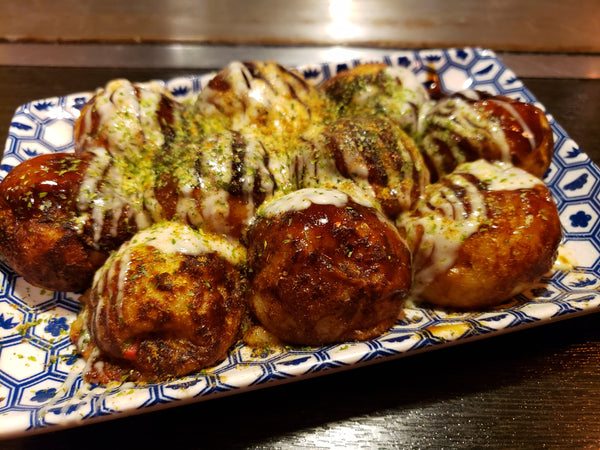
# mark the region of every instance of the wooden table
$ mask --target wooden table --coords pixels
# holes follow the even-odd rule
[[[506,1],[494,3],[462,0],[453,3],[433,0],[408,2],[354,1],[349,16],[343,12],[344,2],[305,1],[297,4],[263,1],[251,6],[244,2],[151,1],[143,3],[115,1],[91,2],[61,0],[45,6],[25,1],[4,3],[0,15],[0,141],[4,142],[13,110],[26,101],[92,89],[115,77],[146,80],[217,69],[232,59],[277,59],[289,64],[327,58],[335,50],[363,54],[393,48],[477,45],[494,48],[595,163],[600,163],[600,11],[595,1],[551,2]],[[319,378],[104,423],[1,442],[1,448],[252,448],[440,448],[473,447],[540,448],[598,447],[600,443],[600,337],[598,313],[579,318]],[[343,21],[357,27],[338,28],[327,28]],[[337,16],[328,7],[342,7]]]

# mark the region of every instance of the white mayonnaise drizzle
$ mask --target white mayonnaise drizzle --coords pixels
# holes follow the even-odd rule
[[[425,289],[439,274],[443,273],[453,265],[463,241],[479,230],[479,226],[488,219],[484,193],[478,186],[461,174],[471,174],[485,184],[488,191],[528,189],[543,183],[539,179],[523,170],[516,168],[509,163],[499,162],[492,163],[484,160],[462,164],[450,175],[445,176],[443,180],[428,187],[425,194],[416,207],[416,213],[404,213],[397,223],[405,227],[410,241],[415,242],[420,229],[423,233],[418,248],[414,249],[414,258],[416,270],[413,291],[417,295]],[[456,194],[457,189],[464,190],[465,195],[458,199]]]
[[[465,163],[455,169],[454,173],[469,173],[475,175],[477,178],[486,183],[486,189],[490,191],[528,189],[544,183],[539,178],[522,169],[515,167],[510,162],[496,161],[492,162],[481,159],[476,161]]]
[[[349,200],[348,195],[338,190],[319,188],[304,188],[279,197],[274,198],[269,201],[264,203],[257,211],[257,215],[269,218],[278,216],[289,211],[300,211],[309,208],[312,204],[325,205],[332,205],[340,208],[346,206]]]
[[[216,253],[233,264],[238,264],[242,262],[243,252],[240,251],[241,246],[222,236],[210,234],[200,230],[195,230],[190,227],[180,223],[174,222],[164,222],[152,226],[136,234],[129,244],[126,244],[126,251],[135,246],[151,246],[166,254],[181,254],[193,256],[209,253]]]
[[[490,102],[503,108],[508,111],[511,117],[518,121],[519,124],[522,129],[522,136],[527,139],[532,150],[536,149],[535,137],[533,132],[527,123],[524,119],[509,102],[505,101],[489,100]]]
[[[320,187],[299,189],[288,194],[272,198],[271,200],[265,202],[257,211],[256,215],[269,218],[275,217],[289,211],[301,211],[309,208],[312,204],[319,205],[332,205],[339,208],[346,207],[350,199],[357,203],[370,208],[375,208],[374,199],[365,193],[353,183],[349,182],[342,182],[335,187],[328,188]]]
[[[454,185],[465,189],[471,206],[470,212],[466,211],[464,202],[457,198],[453,190],[440,184],[430,190],[431,194],[428,198],[428,203],[423,202],[416,209],[423,216],[415,217],[408,217],[403,221],[406,225],[409,238],[415,239],[414,235],[420,226],[423,230],[423,235],[419,248],[415,250],[415,263],[418,267],[426,261],[432,261],[416,271],[413,288],[414,294],[419,294],[437,275],[446,271],[454,263],[459,247],[466,238],[477,231],[481,222],[486,218],[486,209],[483,196],[475,186],[462,177],[452,175],[451,180]]]
[[[165,140],[159,121],[158,113],[162,97],[170,95],[164,87],[158,84],[137,85],[125,80],[113,80],[96,93],[93,108],[88,108],[83,119],[85,140],[97,135],[100,140],[106,140],[106,145],[93,143],[84,148],[95,155],[84,175],[78,198],[78,204],[83,217],[88,218],[92,221],[95,242],[100,241],[103,230],[115,236],[124,210],[140,230],[161,219],[161,207],[154,195],[155,175],[152,165],[155,153],[161,149]],[[112,212],[111,223],[105,229],[104,222],[108,211]],[[92,116],[95,112],[98,116],[97,129],[93,129]]]
[[[407,90],[407,95],[410,95],[414,99],[414,103],[418,105],[423,103],[428,97],[427,91],[422,84],[413,71],[405,67],[395,66],[396,67],[388,66],[385,70],[386,74],[391,77],[400,82],[403,88]]]
[[[102,267],[96,272],[92,287],[92,292],[97,294],[98,302],[94,312],[94,328],[97,334],[95,338],[102,342],[102,336],[98,335],[104,328],[100,325],[105,322],[110,309],[108,302],[116,308],[118,317],[122,317],[122,312],[124,289],[130,275],[129,271],[131,259],[138,247],[153,247],[166,256],[176,254],[194,256],[205,254],[215,253],[232,264],[239,265],[245,260],[245,249],[238,243],[221,236],[194,229],[186,225],[175,222],[161,222],[139,232],[129,241],[123,244],[116,252],[112,254]]]
[[[256,69],[260,75],[255,77],[247,66],[240,62],[232,62],[219,74],[230,87],[226,93],[213,89],[209,86],[200,92],[196,106],[199,113],[208,116],[214,115],[219,112],[231,118],[231,129],[236,130],[246,129],[250,127],[269,127],[271,133],[278,133],[301,126],[310,116],[308,104],[315,92],[311,90],[305,91],[305,86],[300,81],[284,71],[275,63],[254,63]]]
[[[421,143],[426,152],[432,159],[436,167],[442,167],[444,155],[438,151],[436,140],[444,142],[449,145],[453,159],[459,163],[465,162],[466,158],[464,152],[459,146],[454,144],[449,133],[454,133],[473,142],[477,145],[477,141],[488,140],[494,143],[501,153],[500,160],[506,162],[511,162],[510,147],[503,130],[499,123],[477,108],[470,102],[459,97],[452,97],[443,100],[426,102],[420,112],[418,126],[418,133],[421,137]]]

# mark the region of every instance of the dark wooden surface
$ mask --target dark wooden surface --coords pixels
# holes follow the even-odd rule
[[[596,314],[345,372],[205,402],[77,428],[0,442],[2,449],[119,448],[443,448],[470,447],[537,448],[545,447],[564,448],[599,447],[600,440],[600,315]],[[0,66],[0,140],[4,142],[12,113],[18,105],[31,100],[92,89],[115,77],[125,77],[135,80],[166,78],[191,72],[183,69],[95,69],[14,67]],[[600,163],[600,80],[526,78],[524,82],[586,153]]]

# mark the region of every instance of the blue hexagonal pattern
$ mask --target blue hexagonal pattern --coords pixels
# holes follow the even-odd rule
[[[78,310],[77,294],[48,292],[29,285],[5,266],[0,265],[0,435],[12,435],[51,429],[55,426],[68,426],[132,414],[204,399],[386,360],[455,343],[600,310],[600,243],[597,236],[600,222],[599,188],[600,171],[549,115],[556,143],[554,159],[545,179],[556,200],[565,232],[562,251],[565,256],[575,255],[579,266],[554,271],[533,288],[519,295],[514,302],[500,309],[483,313],[452,314],[408,305],[405,316],[387,333],[374,340],[308,349],[256,350],[239,343],[222,364],[201,373],[167,383],[138,387],[128,384],[105,387],[86,385],[79,376],[83,363],[68,340],[68,329]],[[492,51],[475,48],[392,52],[381,60],[387,64],[411,68],[425,84],[437,72],[443,90],[478,89],[534,103],[543,108],[511,70],[503,65]],[[91,93],[79,93],[62,97],[34,101],[18,108],[12,120],[0,171],[1,178],[18,163],[39,153],[72,150],[72,126]],[[363,61],[350,61],[345,63],[304,65],[297,69],[311,82],[318,83]],[[206,85],[209,77],[172,78],[164,83],[178,99],[190,98]]]

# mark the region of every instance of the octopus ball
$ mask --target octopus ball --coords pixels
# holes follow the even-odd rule
[[[91,288],[84,296],[84,307],[72,328],[71,338],[89,363],[85,379],[105,383],[125,376],[132,380],[143,381],[164,380],[192,373],[220,362],[239,337],[240,326],[245,315],[245,304],[243,300],[244,283],[240,268],[246,252],[239,243],[233,243],[222,237],[200,232],[181,224],[171,223],[159,223],[139,233],[109,258],[104,266],[98,271]]]
[[[108,256],[107,252],[90,244],[77,216],[77,197],[82,178],[81,171],[87,167],[90,160],[89,155],[77,155],[65,153],[53,153],[40,155],[25,161],[10,171],[0,184],[0,260],[4,261],[28,282],[37,286],[58,291],[81,291],[88,287],[97,268],[101,266]]]
[[[410,69],[403,67],[394,67],[381,63],[372,63],[359,65],[341,72],[324,82],[321,87],[328,98],[334,102],[340,116],[371,116],[375,113],[383,115],[395,121],[406,131],[417,131],[420,107],[428,101],[429,97],[427,90],[414,73]]]
[[[412,140],[393,120],[380,116],[378,117],[361,117],[335,120],[325,128],[325,143],[323,153],[334,160],[337,171],[346,178],[351,179],[373,195],[382,207],[385,215],[394,220],[400,212],[410,209],[429,181],[429,174],[422,156]]]
[[[422,199],[413,212],[407,214],[399,220],[401,230],[406,236],[412,251],[415,275],[413,296],[432,305],[461,310],[489,308],[503,303],[535,284],[552,268],[562,235],[558,212],[547,187],[537,178],[523,170],[506,163],[491,163],[481,160],[461,165],[453,172],[428,187]]]
[[[174,99],[168,88],[160,83],[133,83],[124,79],[116,79],[107,83],[105,87],[98,90],[82,110],[74,125],[74,145],[76,154],[88,151],[95,152],[102,147],[112,154],[117,154],[128,148],[134,148],[142,154],[145,146],[159,148],[172,139],[179,121],[179,116],[182,111],[182,105]]]
[[[433,182],[451,172],[461,163],[483,159],[490,161],[502,161],[523,169],[540,178],[544,176],[550,165],[554,147],[552,131],[545,113],[534,105],[525,103],[502,96],[494,96],[476,91],[464,91],[428,103],[421,109],[419,132],[413,135],[418,146],[422,151]]]
[[[389,329],[398,319],[411,284],[411,267],[409,250],[395,227],[367,202],[335,189],[305,188],[275,199],[262,206],[247,233],[249,280],[250,287],[249,307],[262,326],[283,342],[302,345],[318,345],[353,340],[366,340],[377,336]]]

